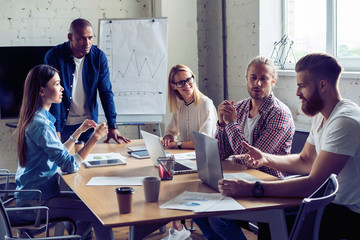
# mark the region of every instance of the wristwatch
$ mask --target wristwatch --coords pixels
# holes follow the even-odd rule
[[[178,149],[182,149],[182,142],[180,141],[178,141],[177,144]]]
[[[260,182],[258,180],[257,182],[256,180],[255,185],[252,190],[253,196],[257,198],[261,198],[264,194],[264,189]]]
[[[74,138],[72,135],[68,138],[70,138],[70,140],[75,141],[73,142],[78,143],[78,139]]]

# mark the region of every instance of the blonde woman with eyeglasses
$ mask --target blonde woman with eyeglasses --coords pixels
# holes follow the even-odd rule
[[[216,130],[217,112],[212,100],[200,92],[196,84],[195,76],[191,69],[184,65],[178,64],[171,68],[168,80],[168,97],[171,111],[173,115],[171,121],[163,138],[162,143],[165,148],[194,149],[193,135],[193,131],[197,131],[205,134],[209,136],[214,137]],[[164,239],[189,239],[190,233],[179,220],[173,222],[173,228],[170,228],[169,235]]]

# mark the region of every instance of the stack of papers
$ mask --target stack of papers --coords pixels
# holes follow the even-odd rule
[[[131,156],[139,159],[150,158],[149,154],[147,150],[140,150],[138,151],[134,151],[130,152],[130,154]]]
[[[131,156],[139,159],[150,158],[150,157],[145,145],[142,145],[138,146],[131,146],[127,148],[131,151],[128,152]]]
[[[245,208],[232,198],[223,196],[219,193],[208,193],[192,192],[184,191],[183,193],[172,199],[164,204],[160,206],[160,208],[171,209],[184,210],[198,212],[207,212],[222,211],[226,211],[241,210]]]
[[[139,146],[129,146],[128,149],[132,151],[138,151],[147,150],[145,145],[141,145]]]

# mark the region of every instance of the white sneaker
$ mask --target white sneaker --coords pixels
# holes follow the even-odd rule
[[[169,235],[164,238],[160,239],[163,240],[192,240],[192,238],[190,236],[191,234],[189,230],[187,230],[183,225],[183,229],[180,231],[178,231],[172,228],[169,229]]]

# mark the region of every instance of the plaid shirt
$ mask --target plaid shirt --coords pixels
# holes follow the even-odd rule
[[[290,154],[292,140],[295,131],[295,127],[291,112],[288,107],[279,100],[271,93],[259,110],[260,118],[253,131],[253,146],[264,152],[272,154],[281,155]],[[217,124],[216,140],[218,138],[220,149],[221,159],[225,159],[231,155],[241,154],[245,154],[248,150],[241,145],[241,141],[246,141],[243,131],[243,126],[250,109],[251,98],[249,98],[239,102],[234,105],[237,112],[237,121],[221,126]],[[259,170],[277,177],[282,178],[288,175],[279,171],[263,166],[258,169]],[[237,159],[235,160],[248,167],[247,163],[241,159]]]

